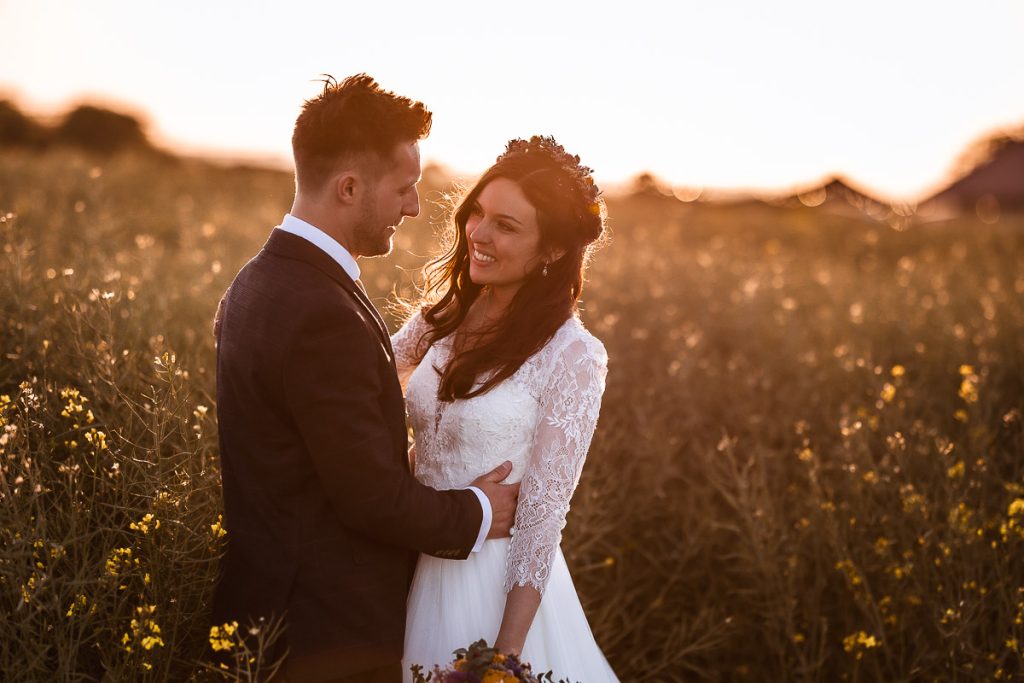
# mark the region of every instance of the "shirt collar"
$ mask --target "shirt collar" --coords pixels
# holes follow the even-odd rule
[[[286,214],[278,228],[284,231],[303,238],[319,248],[331,257],[349,276],[354,282],[360,277],[360,269],[355,259],[346,248],[322,230],[290,214]]]

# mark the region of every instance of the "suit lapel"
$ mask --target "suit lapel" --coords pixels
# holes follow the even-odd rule
[[[365,309],[371,314],[376,322],[381,339],[387,349],[391,352],[390,337],[386,324],[375,307],[370,300],[365,290],[362,286],[360,282],[353,282],[354,288],[352,292]]]
[[[317,268],[339,283],[369,317],[367,324],[374,331],[387,354],[389,361],[394,365],[394,357],[386,324],[366,294],[334,259],[314,244],[299,236],[274,228],[263,250],[289,258],[301,260]]]

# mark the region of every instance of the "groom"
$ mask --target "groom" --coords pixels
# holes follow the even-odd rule
[[[465,559],[489,538],[507,536],[514,517],[518,485],[499,484],[512,468],[508,463],[479,479],[469,489],[438,492],[419,483],[409,472],[404,404],[387,328],[360,284],[357,258],[387,254],[399,223],[420,211],[416,186],[421,176],[418,141],[428,135],[432,116],[423,104],[383,90],[366,74],[337,83],[329,79],[322,94],[306,102],[296,122],[293,138],[297,190],[293,206],[259,253],[237,274],[220,304],[215,325],[217,341],[217,391],[227,550],[214,599],[213,623],[285,618],[286,681],[400,681],[406,602],[418,551],[448,559]]]

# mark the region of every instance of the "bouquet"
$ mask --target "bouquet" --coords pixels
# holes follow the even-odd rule
[[[444,668],[437,666],[424,675],[422,666],[416,664],[411,667],[414,683],[555,683],[550,671],[539,676],[534,674],[529,663],[521,662],[518,656],[513,654],[505,655],[494,648],[488,647],[486,641],[482,639],[465,648],[460,648],[454,652],[455,660],[448,666]],[[564,680],[560,680],[556,683],[569,683]]]

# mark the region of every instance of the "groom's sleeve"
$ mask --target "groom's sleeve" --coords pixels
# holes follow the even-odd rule
[[[470,486],[466,489],[471,491],[477,496],[482,509],[483,517],[476,541],[471,552],[478,552],[482,549],[491,525],[493,514],[489,499],[481,490],[474,486]]]
[[[355,311],[335,305],[305,316],[298,333],[285,351],[282,376],[287,407],[312,460],[316,474],[344,525],[379,541],[443,557],[463,559],[468,556],[481,535],[484,512],[477,496],[468,490],[436,491],[416,481],[401,458],[395,457],[394,435],[381,409],[382,374],[391,370],[379,348],[379,341]]]

